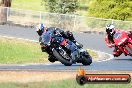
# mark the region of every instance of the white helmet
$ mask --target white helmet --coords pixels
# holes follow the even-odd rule
[[[115,27],[114,25],[110,24],[106,26],[106,30],[107,34],[113,34]]]

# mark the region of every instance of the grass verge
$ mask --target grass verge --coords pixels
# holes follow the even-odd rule
[[[25,63],[23,64],[28,63],[43,63],[47,61],[47,55],[46,53],[42,53],[40,49],[40,47],[38,43],[36,43],[25,41],[14,39],[10,39],[1,37],[0,40],[0,64],[21,64]]]
[[[86,84],[82,86],[81,87],[78,83],[77,85],[76,78],[75,79],[77,72],[53,72],[37,71],[0,71],[0,88],[130,88],[132,87],[132,83],[126,84],[104,84],[106,83],[102,84]],[[89,74],[130,74],[132,77],[132,72],[130,71],[88,71]]]
[[[9,38],[5,38],[1,37],[0,40],[0,64],[21,64],[36,63],[43,63],[48,61],[47,59],[48,55],[45,53],[41,52],[40,45],[37,43],[26,41],[14,39]],[[90,50],[88,50],[88,51],[93,58],[97,57],[97,54],[94,52]]]
[[[56,81],[52,82],[48,82],[46,81],[40,82],[26,83],[2,83],[0,84],[0,88],[100,88],[98,87],[103,88],[131,88],[132,86],[131,82],[130,84],[86,84],[83,86],[78,85],[75,79],[68,79],[66,80]]]
[[[98,56],[98,54],[91,50],[88,49],[85,51],[89,52],[89,53],[92,57],[93,58],[97,58]]]

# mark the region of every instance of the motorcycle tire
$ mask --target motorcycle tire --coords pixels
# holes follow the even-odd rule
[[[92,62],[92,58],[88,53],[88,52],[86,53],[90,56],[83,56],[82,63],[82,64],[86,66],[86,65],[90,65]]]
[[[53,49],[53,53],[54,55],[58,60],[59,61],[66,66],[71,66],[72,65],[72,61],[69,61],[67,60],[56,51],[58,50]]]
[[[48,59],[51,63],[55,63],[53,62],[57,61],[55,57],[51,55],[50,56],[49,54]]]

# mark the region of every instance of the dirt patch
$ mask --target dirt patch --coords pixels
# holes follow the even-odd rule
[[[25,83],[32,82],[38,82],[47,81],[51,82],[52,81],[56,81],[68,79],[75,79],[77,72],[51,72],[37,71],[38,72],[34,71],[0,71],[0,83],[13,82]],[[118,72],[112,71],[107,72],[109,71],[89,71],[86,73],[91,74],[130,74],[132,77],[132,71],[116,71]]]
[[[42,72],[28,71],[0,71],[0,83],[5,82],[20,82],[21,83],[34,82],[49,81],[53,81],[66,79],[73,78],[75,77],[75,73],[69,72]]]

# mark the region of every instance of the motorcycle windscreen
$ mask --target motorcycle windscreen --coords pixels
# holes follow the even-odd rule
[[[118,32],[114,34],[114,39],[115,45],[118,45],[116,46],[123,44],[128,38],[127,34],[124,32]]]
[[[42,35],[42,42],[46,45],[50,44],[51,38],[51,34],[48,32]]]

